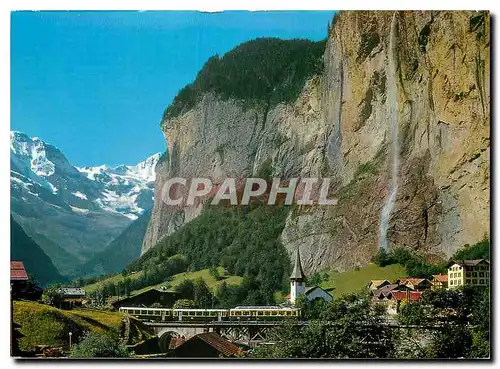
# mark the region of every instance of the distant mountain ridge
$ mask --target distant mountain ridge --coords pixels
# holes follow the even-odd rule
[[[11,211],[14,218],[34,241],[38,243],[63,275],[72,275],[75,271],[75,267],[91,258],[97,253],[103,250],[134,220],[152,206],[156,163],[160,157],[159,153],[153,155],[136,165],[122,165],[111,167],[105,165],[79,168],[72,165],[58,148],[36,137],[30,137],[23,132],[11,132]]]
[[[78,275],[86,276],[91,275],[103,275],[120,272],[131,262],[140,256],[142,243],[149,221],[151,212],[149,208],[141,216],[124,229],[122,233],[117,237],[102,251],[96,254],[88,261],[79,268]]]

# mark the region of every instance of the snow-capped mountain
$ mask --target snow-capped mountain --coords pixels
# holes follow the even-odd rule
[[[156,153],[137,165],[122,165],[111,167],[105,165],[79,168],[73,166],[58,148],[38,138],[29,136],[20,132],[11,132],[11,212],[15,219],[32,239],[36,241],[51,258],[58,269],[64,274],[71,274],[75,266],[102,250],[132,222],[153,205],[155,166],[161,155]]]
[[[120,213],[132,219],[136,219],[140,215],[147,209],[152,208],[155,174],[155,166],[162,154],[158,153],[149,157],[144,161],[134,166],[120,165],[116,167],[109,167],[105,165],[90,167],[76,168],[89,179],[103,186],[102,197],[97,199],[96,202],[103,210]],[[83,199],[87,196],[83,193],[73,194]]]
[[[22,189],[29,194],[40,197],[49,193],[63,201],[75,212],[84,213],[88,211],[102,210],[120,214],[134,220],[147,209],[153,206],[153,196],[155,173],[155,166],[160,157],[159,153],[153,155],[134,166],[122,165],[115,167],[110,167],[106,165],[79,168],[72,166],[59,149],[52,145],[48,144],[36,137],[32,138],[21,132],[11,132],[11,185],[17,189]]]

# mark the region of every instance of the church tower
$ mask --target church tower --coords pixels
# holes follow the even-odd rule
[[[294,304],[299,296],[305,294],[305,276],[301,264],[300,257],[299,248],[297,248],[294,267],[292,273],[290,277],[291,282],[290,303]]]

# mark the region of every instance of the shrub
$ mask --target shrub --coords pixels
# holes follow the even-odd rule
[[[445,264],[434,264],[427,262],[421,255],[413,255],[410,250],[403,248],[397,248],[391,251],[387,251],[381,248],[372,259],[374,263],[381,267],[392,264],[400,264],[404,266],[409,276],[419,278],[424,278],[431,279],[433,275],[447,272],[446,271]]]
[[[210,275],[216,280],[218,281],[222,279],[223,278],[220,274],[217,268],[215,267],[213,267],[209,269],[209,271]]]
[[[453,255],[452,259],[459,260],[466,260],[483,259],[490,260],[489,244],[489,240],[486,236],[483,240],[471,246],[466,245],[465,247],[458,251]]]
[[[125,346],[120,343],[118,338],[108,333],[107,334],[95,333],[89,333],[84,337],[82,341],[75,346],[70,355],[71,358],[92,358],[111,357],[109,358],[118,357],[129,357],[130,355]]]
[[[63,299],[63,294],[61,290],[61,285],[57,284],[46,288],[43,293],[41,299],[42,302],[48,305],[55,306],[59,307]]]
[[[194,300],[186,299],[179,299],[174,303],[173,308],[176,309],[195,308],[199,307],[198,306]]]
[[[373,258],[373,262],[379,266],[382,267],[389,265],[394,263],[391,253],[382,248],[381,248]]]

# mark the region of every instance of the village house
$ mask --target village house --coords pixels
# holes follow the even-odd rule
[[[23,263],[22,261],[10,261],[10,275],[11,291],[14,296],[18,295],[25,287],[26,283],[29,279]]]
[[[172,308],[174,304],[177,300],[181,298],[180,294],[170,291],[162,291],[155,289],[150,289],[139,294],[123,299],[113,302],[112,305],[116,310],[123,306],[132,307],[149,307],[155,303],[160,305],[164,308]]]
[[[11,299],[22,299],[37,300],[41,297],[43,290],[33,282],[29,280],[28,274],[22,261],[10,261],[10,273],[11,295]]]
[[[392,283],[388,280],[384,280],[386,279],[382,280],[371,280],[368,286],[369,291],[374,291],[378,289],[387,285],[389,285]]]
[[[406,286],[410,289],[416,291],[423,291],[428,289],[431,287],[431,283],[428,279],[422,278],[416,278],[407,277],[396,280],[395,284],[402,285]]]
[[[431,280],[431,289],[434,290],[444,288],[448,288],[448,274],[439,274],[437,275],[433,275],[433,277]]]
[[[243,351],[237,346],[214,332],[207,332],[205,333],[201,333],[194,336],[178,345],[173,351],[173,357],[196,358],[231,358],[243,356]]]
[[[61,294],[61,300],[60,307],[64,309],[70,309],[83,306],[87,301],[85,290],[81,288],[64,287],[59,290]]]
[[[489,261],[482,259],[478,259],[474,260],[455,260],[450,263],[451,264],[448,269],[448,288],[454,288],[466,285],[479,286],[485,287],[485,286],[489,285],[490,273],[490,265]]]
[[[390,285],[386,285],[372,292],[372,307],[376,304],[382,304],[385,306],[386,310],[389,315],[393,315],[398,313],[400,309],[401,303],[405,301],[418,301],[423,293],[422,291],[415,291],[406,285],[392,284]]]

